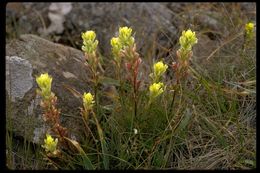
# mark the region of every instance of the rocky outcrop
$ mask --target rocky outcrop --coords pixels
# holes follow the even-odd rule
[[[53,41],[79,48],[80,48],[82,43],[81,34],[87,30],[94,30],[97,34],[97,38],[99,41],[99,48],[103,56],[111,56],[111,50],[110,39],[117,34],[119,26],[127,26],[132,27],[135,33],[135,37],[137,44],[137,50],[142,49],[142,52],[147,49],[151,49],[154,41],[159,42],[160,47],[170,47],[169,39],[172,43],[176,38],[178,22],[176,14],[167,8],[167,3],[118,3],[120,2],[109,3],[105,2],[99,3],[71,3],[72,8],[68,7],[64,11],[68,12],[68,14],[62,13],[62,6],[67,7],[61,3],[54,5],[51,3],[8,3],[6,14],[7,17],[6,22],[7,38],[13,38],[19,34],[32,33],[39,35],[44,38],[52,39]],[[16,29],[12,26],[15,21],[16,23]]]
[[[42,111],[39,105],[40,99],[36,92],[37,84],[34,78],[42,73],[47,72],[53,77],[52,90],[58,98],[58,107],[61,108],[61,124],[69,129],[72,135],[71,137],[80,140],[83,126],[79,112],[79,108],[81,105],[81,98],[70,90],[76,90],[81,94],[85,91],[91,91],[88,82],[89,77],[84,62],[83,53],[79,50],[50,42],[34,35],[21,35],[19,39],[12,40],[11,42],[6,45],[6,111],[7,129],[13,131],[15,135],[21,136],[34,143],[42,143],[43,139],[48,128],[42,118]]]

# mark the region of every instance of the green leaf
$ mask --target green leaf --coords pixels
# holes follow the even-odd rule
[[[107,153],[107,146],[106,142],[104,138],[103,132],[98,122],[97,121],[97,125],[98,133],[100,138],[102,151],[103,157],[103,161],[104,167],[105,169],[109,169],[109,159]]]

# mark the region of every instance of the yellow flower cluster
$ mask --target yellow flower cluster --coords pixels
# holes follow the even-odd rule
[[[250,39],[248,40],[252,39],[254,30],[254,23],[250,22],[246,24],[245,27],[245,31],[247,39]]]
[[[153,65],[154,76],[157,80],[158,79],[164,74],[162,73],[165,73],[168,67],[168,66],[161,61],[158,62]]]
[[[44,98],[48,98],[51,94],[51,89],[52,77],[47,74],[49,73],[44,73],[46,74],[41,74],[40,76],[36,77],[36,81],[41,90],[42,94],[42,95]]]
[[[159,82],[161,77],[162,77],[162,76],[166,71],[168,67],[168,65],[164,64],[163,61],[160,61],[156,63],[153,66],[153,73],[150,74],[151,78],[152,76],[152,82],[154,83],[149,86],[150,96],[150,100],[149,102],[153,101],[153,100],[164,92],[164,84],[161,82]]]
[[[253,32],[254,27],[254,23],[250,22],[246,24],[245,27],[246,32]]]
[[[92,109],[95,102],[94,103],[94,98],[92,94],[90,93],[84,93],[83,96],[83,105],[85,110],[91,110]]]
[[[55,154],[57,151],[57,145],[58,141],[57,137],[54,141],[54,137],[53,139],[52,136],[48,134],[46,134],[46,139],[44,139],[44,145],[42,145],[43,149],[44,147],[46,152],[51,152],[49,153]]]
[[[113,37],[110,42],[112,47],[112,52],[114,56],[116,61],[119,62],[120,60],[119,55],[120,51],[126,47],[131,46],[134,44],[134,37],[132,35],[132,29],[128,27],[120,27],[119,30],[119,36],[117,37]]]
[[[118,60],[120,51],[122,48],[122,43],[121,45],[120,41],[118,37],[113,37],[111,40],[112,52],[114,56],[116,59],[116,61],[119,61],[119,58]]]
[[[120,27],[119,30],[119,39],[123,46],[129,46],[133,45],[134,41],[134,37],[130,36],[132,35],[132,29],[127,27]]]
[[[184,31],[183,30],[182,35],[179,39],[180,45],[181,45],[181,49],[188,51],[190,51],[191,50],[193,45],[197,43],[197,40],[195,32],[193,32],[189,29],[190,30]]]
[[[92,54],[96,52],[96,49],[98,44],[98,40],[95,40],[96,36],[95,32],[91,30],[89,31],[84,32],[86,33],[82,33],[83,44],[82,49],[85,52],[89,54]]]
[[[150,94],[150,100],[153,100],[154,99],[164,92],[164,84],[161,82],[157,83],[153,83],[152,86],[151,84],[149,88]]]

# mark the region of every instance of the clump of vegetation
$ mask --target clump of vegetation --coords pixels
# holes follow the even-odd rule
[[[154,45],[148,53],[139,48],[134,28],[126,27],[120,27],[117,34],[110,39],[111,51],[111,57],[104,59],[99,48],[101,42],[97,40],[99,34],[91,30],[81,34],[83,44],[81,48],[85,56],[85,65],[90,74],[91,90],[81,93],[80,101],[82,102],[79,112],[84,125],[82,129],[86,135],[85,141],[76,141],[71,135],[68,127],[64,127],[60,121],[62,110],[58,109],[59,99],[51,89],[51,84],[56,80],[46,73],[42,74],[35,79],[39,87],[37,94],[41,96],[41,105],[43,112],[43,118],[50,128],[47,133],[45,138],[35,152],[41,165],[31,166],[32,161],[37,161],[30,159],[29,146],[25,141],[24,148],[25,158],[21,159],[22,164],[21,169],[78,169],[98,170],[103,169],[252,169],[256,167],[256,62],[255,24],[240,14],[240,10],[233,10],[228,13],[228,7],[223,4],[206,4],[202,8],[213,10],[222,10],[221,25],[213,29],[209,27],[197,26],[197,20],[191,21],[189,16],[205,12],[200,8],[196,9],[194,14],[193,6],[183,5],[184,14],[177,17],[188,22],[191,29],[187,28],[187,23],[177,27],[182,30],[176,36],[177,40],[170,48],[159,45],[158,40],[154,39]],[[12,146],[7,145],[7,168],[14,168]],[[206,40],[210,44],[214,44],[215,48],[205,57],[198,55],[211,46],[203,44]],[[100,86],[107,83],[113,87],[114,91],[103,91]],[[15,144],[8,131],[6,137],[8,143]],[[219,18],[213,14],[208,19],[213,22]],[[239,5],[233,3],[229,7],[239,9]],[[160,51],[157,55],[154,47],[160,47]],[[153,62],[146,66],[147,59]],[[108,72],[102,69],[113,70]]]
[[[209,94],[209,98],[219,106],[219,113],[230,110],[234,111],[235,107],[226,108],[223,104],[219,102],[218,97],[227,101],[223,94],[220,96],[215,95],[222,92],[220,86],[214,86],[189,65],[193,55],[192,48],[198,41],[195,32],[189,29],[182,32],[179,41],[180,47],[177,51],[177,62],[173,62],[170,69],[168,69],[168,65],[161,60],[153,64],[150,76],[151,81],[147,88],[140,89],[140,85],[144,85],[140,79],[140,71],[142,60],[136,49],[135,39],[132,35],[132,29],[128,27],[119,27],[119,36],[111,38],[112,53],[116,72],[113,80],[118,81],[119,85],[117,85],[118,93],[117,99],[113,100],[112,108],[109,111],[109,115],[104,122],[100,122],[103,116],[108,116],[102,113],[107,105],[100,105],[99,98],[102,94],[98,87],[101,81],[102,76],[98,69],[98,65],[100,61],[96,53],[98,42],[94,31],[87,31],[82,34],[83,42],[82,50],[85,52],[86,66],[93,74],[92,78],[94,94],[93,96],[90,92],[82,94],[82,104],[81,113],[86,129],[81,129],[92,134],[87,140],[91,140],[95,139],[93,146],[87,146],[69,138],[66,129],[61,126],[58,120],[60,111],[55,108],[57,99],[51,91],[51,86],[52,78],[47,74],[43,74],[35,79],[42,90],[37,92],[42,96],[42,106],[45,111],[44,115],[44,119],[50,121],[53,127],[52,130],[59,138],[54,140],[48,133],[43,146],[48,154],[46,156],[55,168],[96,169],[124,169],[167,168],[176,159],[184,159],[177,155],[177,153],[188,151],[191,157],[201,154],[202,148],[190,150],[189,145],[188,138],[206,129],[210,131],[211,137],[201,136],[200,140],[205,140],[209,138],[208,144],[215,140],[227,151],[231,139],[236,140],[233,134],[228,134],[231,136],[223,136],[227,132],[228,124],[232,123],[232,119],[224,123],[222,129],[217,129],[216,123],[208,119],[205,114],[199,115],[198,110],[200,106],[198,102],[201,98],[195,95],[200,90]],[[164,81],[164,75],[167,70],[173,70],[175,79],[170,82]],[[252,26],[246,25],[245,34],[248,42],[252,37]],[[89,124],[91,119],[93,119],[97,129],[91,129]],[[245,159],[245,162],[255,164],[251,159]],[[189,80],[194,84],[193,88],[188,83]],[[217,92],[212,92],[211,88],[214,88]],[[89,148],[95,148],[91,153]],[[206,102],[205,107],[210,106]],[[97,141],[95,135],[99,135]],[[233,102],[234,106],[239,103]],[[202,122],[198,124],[199,118]],[[194,127],[195,123],[199,127]]]

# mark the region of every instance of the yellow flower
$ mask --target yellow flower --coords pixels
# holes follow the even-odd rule
[[[254,27],[254,23],[250,22],[246,24],[245,27],[246,36],[249,40],[252,39],[253,35]]]
[[[89,53],[90,53],[90,54],[95,52],[98,44],[98,40],[95,40],[96,36],[95,32],[91,30],[89,31],[84,32],[86,33],[82,33],[83,44],[82,49],[84,52]]]
[[[43,149],[44,147],[46,152],[52,152],[50,153],[55,154],[57,150],[57,146],[58,140],[56,137],[55,141],[53,137],[48,134],[46,134],[46,139],[44,139],[44,145],[42,145]]]
[[[254,23],[250,22],[245,25],[245,30],[248,32],[252,32],[254,28]]]
[[[82,33],[82,39],[85,41],[89,41],[87,40],[94,41],[96,36],[96,35],[94,31],[90,30],[91,31],[87,31],[84,33]]]
[[[119,40],[122,46],[132,46],[134,43],[134,39],[131,35],[132,33],[132,29],[127,27],[120,27],[119,30]]]
[[[193,45],[197,43],[197,40],[195,32],[193,32],[189,29],[190,30],[184,31],[183,30],[182,35],[179,40],[181,46],[181,50],[182,49],[189,51],[191,50]]]
[[[168,66],[161,61],[158,62],[153,65],[153,68],[155,76],[159,78],[164,72],[165,74],[166,69],[167,71]]]
[[[36,81],[40,88],[43,89],[41,88],[46,88],[51,87],[52,78],[47,74],[49,73],[44,73],[46,74],[41,74],[40,76],[36,78]]]
[[[119,39],[118,37],[113,37],[111,40],[111,46],[113,47],[117,47],[119,44],[120,46]]]
[[[115,58],[118,58],[119,57],[119,53],[122,48],[122,46],[120,42],[118,37],[113,37],[110,42],[112,47],[112,53],[114,54]]]
[[[51,89],[52,77],[47,74],[49,73],[44,73],[46,74],[42,74],[38,77],[36,77],[36,81],[39,87],[41,88],[43,97],[47,97],[51,95]]]
[[[158,82],[160,83],[152,83],[154,84],[150,85],[149,89],[150,93],[150,99],[153,99],[157,97],[164,92],[164,87],[163,89],[164,85],[162,82]]]
[[[132,32],[132,29],[127,27],[120,27],[119,30],[119,35],[126,38],[130,37]]]
[[[90,93],[84,93],[83,96],[83,105],[86,111],[87,110],[91,110],[93,106],[93,105],[95,102],[94,103],[94,98],[92,94]]]

